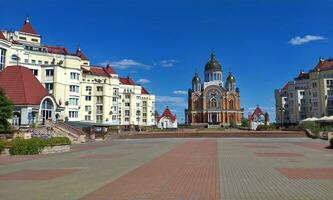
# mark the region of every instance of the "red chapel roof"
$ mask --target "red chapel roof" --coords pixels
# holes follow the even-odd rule
[[[13,103],[15,105],[40,105],[42,99],[47,93],[43,86],[33,74],[31,70],[25,67],[21,66],[7,66],[0,74],[0,86],[5,92],[8,97]]]

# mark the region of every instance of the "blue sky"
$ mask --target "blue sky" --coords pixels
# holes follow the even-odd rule
[[[167,104],[177,115],[180,122],[184,119],[184,110],[187,100],[187,94],[181,94],[191,86],[191,81],[194,74],[197,70],[202,77],[204,65],[208,60],[211,49],[214,49],[217,58],[222,64],[224,79],[229,71],[233,72],[236,78],[236,83],[241,93],[241,104],[245,109],[245,115],[258,104],[271,114],[271,119],[275,120],[274,109],[274,89],[279,88],[299,73],[300,69],[309,70],[318,62],[319,57],[331,57],[333,53],[333,19],[332,15],[333,7],[333,0],[222,0],[218,1],[208,0],[194,0],[190,1],[180,0],[158,0],[86,1],[57,0],[43,1],[12,0],[8,1],[0,0],[0,5],[4,5],[11,9],[1,9],[0,16],[0,29],[7,29],[16,30],[20,28],[26,15],[30,15],[30,21],[42,38],[43,43],[64,46],[73,51],[79,46],[89,58],[93,64],[111,63],[122,77],[129,74],[136,82],[140,81],[149,91],[157,96],[157,106],[159,113]]]

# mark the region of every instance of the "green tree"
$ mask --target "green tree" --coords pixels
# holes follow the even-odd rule
[[[242,118],[242,119],[241,123],[242,127],[249,127],[249,120],[246,118]]]
[[[230,119],[229,126],[231,128],[236,128],[237,126],[236,121],[232,119],[231,121]]]
[[[11,127],[9,122],[8,121],[12,116],[13,109],[13,105],[11,101],[9,100],[5,94],[4,90],[0,88],[0,133],[10,131]]]

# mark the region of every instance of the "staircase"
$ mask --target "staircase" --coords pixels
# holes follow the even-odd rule
[[[47,126],[45,127],[52,127],[53,130],[52,131],[54,135],[63,135],[67,137],[74,143],[85,143],[86,141],[86,133],[79,129],[62,122],[57,122],[55,123],[51,121],[47,121],[45,125]]]

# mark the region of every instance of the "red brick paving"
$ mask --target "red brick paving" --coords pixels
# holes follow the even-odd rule
[[[278,168],[277,170],[284,175],[290,179],[333,179],[333,168]]]
[[[145,149],[150,147],[150,145],[142,145],[138,146],[131,146],[125,147],[122,149],[136,150]]]
[[[333,155],[333,149],[327,149],[326,147],[328,146],[328,142],[326,143],[309,142],[292,142],[293,144],[308,148],[312,149],[319,150],[329,153],[332,153]]]
[[[270,145],[263,145],[251,144],[247,144],[249,145],[244,145],[244,147],[251,148],[280,148],[278,146]]]
[[[104,200],[151,199],[161,200],[166,199],[184,199],[216,200],[220,198],[218,149],[216,140],[203,140],[201,141],[194,141],[188,142],[177,147],[157,158],[147,163],[125,175],[87,195],[81,199]]]
[[[121,153],[116,153],[112,154],[98,154],[84,155],[78,158],[85,159],[115,159],[123,157],[129,154]]]
[[[42,169],[40,170],[24,170],[10,173],[2,175],[0,175],[0,180],[49,180],[68,175],[77,171],[79,170],[75,169]]]
[[[273,153],[256,153],[255,152],[256,156],[261,157],[303,157],[304,155],[296,153],[283,153],[275,152]]]

